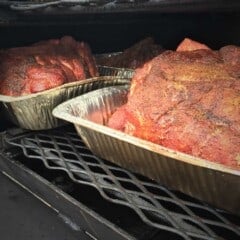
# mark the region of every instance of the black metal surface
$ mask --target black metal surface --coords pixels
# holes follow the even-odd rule
[[[25,189],[21,188],[5,176],[0,171],[0,187],[1,191],[0,198],[1,209],[0,214],[0,238],[4,240],[30,240],[34,239],[43,240],[57,240],[61,239],[72,240],[90,240],[91,238],[83,232],[80,227],[72,226],[55,211],[45,205],[34,197],[28,192]]]
[[[31,12],[31,11],[35,13],[41,10],[41,14],[72,13],[101,13],[124,12],[157,11],[163,12],[170,11],[170,12],[193,11],[214,10],[223,11],[231,10],[235,10],[240,7],[239,1],[234,0],[230,1],[208,0],[199,0],[195,1],[191,0],[153,0],[155,1],[147,0],[53,0],[43,1],[39,0],[31,1],[16,1],[6,0],[0,2],[1,6],[9,6],[9,8],[15,11],[24,12]]]
[[[85,185],[97,189],[103,199],[120,206],[126,206],[139,216],[144,226],[149,226],[159,234],[166,234],[173,237],[171,239],[216,239],[220,238],[227,239],[238,239],[240,236],[240,219],[220,210],[217,210],[185,195],[172,191],[158,184],[140,176],[134,175],[128,171],[107,162],[94,156],[85,146],[73,129],[69,128],[49,131],[23,133],[8,137],[7,141],[10,145],[20,147],[27,158],[43,163],[49,169],[56,171],[65,171],[75,185]]]
[[[120,206],[112,204],[104,200],[97,191],[85,185],[75,184],[62,171],[51,170],[47,169],[41,161],[34,161],[23,156],[21,151],[15,151],[16,149],[2,153],[0,151],[0,169],[6,173],[24,186],[50,206],[54,207],[63,216],[82,229],[89,235],[93,236],[97,239],[101,240],[112,239],[117,240],[136,239],[143,240],[150,239],[154,240],[159,238],[151,238],[156,235],[156,230],[148,226],[144,226],[141,220],[128,209]],[[161,233],[161,237],[166,236]]]

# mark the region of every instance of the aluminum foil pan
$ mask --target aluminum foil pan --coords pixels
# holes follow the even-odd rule
[[[96,155],[128,169],[146,176],[172,189],[180,191],[203,201],[216,207],[230,211],[240,216],[240,171],[212,162],[169,149],[161,146],[126,134],[104,126],[108,119],[116,109],[127,101],[128,86],[116,86],[96,90],[68,101],[56,107],[53,112],[54,116],[74,124],[78,133],[89,148]]]
[[[18,126],[22,128],[33,130],[38,130],[49,129],[61,126],[62,125],[67,123],[56,118],[52,116],[52,111],[56,106],[65,101],[72,98],[87,92],[97,89],[109,86],[118,85],[129,83],[130,80],[128,79],[107,76],[103,76],[90,79],[70,83],[48,90],[39,93],[27,95],[26,96],[14,97],[0,95],[0,102],[2,102],[3,112],[2,114],[5,116]]]
[[[132,69],[119,68],[106,66],[98,66],[98,70],[100,75],[103,76],[113,76],[125,78],[132,78],[134,73],[134,70]]]
[[[99,74],[102,76],[114,76],[128,78],[132,78],[135,70],[134,69],[124,68],[113,67],[105,66],[99,64],[98,67]],[[98,60],[102,58],[109,58],[113,56],[116,56],[122,53],[123,52],[114,52],[112,53],[96,54],[95,57],[97,64],[98,62]]]

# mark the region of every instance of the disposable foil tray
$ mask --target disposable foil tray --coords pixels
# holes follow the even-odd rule
[[[120,77],[102,76],[103,77],[98,77],[75,82],[65,84],[55,88],[34,94],[23,96],[17,97],[13,97],[2,95],[0,95],[0,102],[2,102],[3,108],[3,114],[9,119],[18,126],[26,129],[35,130],[51,129],[60,126],[64,124],[64,122],[56,118],[52,115],[52,111],[56,106],[65,101],[72,98],[87,92],[100,88],[108,86],[125,84],[129,82],[129,79]]]
[[[134,73],[134,70],[132,69],[121,68],[105,66],[100,65],[99,64],[98,69],[100,76],[113,76],[125,78],[132,78]]]
[[[115,76],[119,77],[132,78],[135,70],[133,69],[127,68],[113,67],[115,66],[109,67],[111,66],[105,66],[101,64],[101,59],[110,58],[113,56],[116,56],[122,53],[123,52],[114,52],[110,53],[96,54],[95,57],[96,61],[98,65],[98,68],[100,75],[105,76]]]
[[[53,115],[58,118],[68,121],[74,124],[78,133],[89,148],[96,155],[113,162],[123,167],[144,175],[159,182],[164,185],[175,190],[178,190],[212,205],[229,211],[240,216],[240,189],[239,185],[240,181],[240,171],[232,169],[223,165],[212,162],[169,149],[153,143],[137,138],[104,126],[108,119],[116,109],[127,101],[128,86],[114,86],[97,90],[83,95],[68,101],[60,105],[53,110]]]

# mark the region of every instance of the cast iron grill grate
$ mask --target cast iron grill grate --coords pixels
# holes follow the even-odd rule
[[[157,183],[143,177],[132,173],[111,163],[99,158],[92,154],[72,128],[62,128],[53,130],[34,132],[28,132],[8,137],[7,142],[10,144],[21,148],[25,156],[31,159],[36,159],[43,162],[46,168],[54,170],[62,170],[66,172],[74,183],[83,184],[96,188],[104,199],[114,203],[126,206],[134,210],[142,220],[145,223],[157,229],[171,233],[175,239],[239,239],[240,235],[240,228],[239,224],[231,220],[231,215],[221,210],[217,210],[197,200],[182,194],[170,190],[162,186]]]

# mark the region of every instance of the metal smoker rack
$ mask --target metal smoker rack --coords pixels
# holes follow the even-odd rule
[[[224,211],[216,209],[195,199],[178,192],[173,191],[144,177],[132,173],[105,160],[98,158],[89,151],[72,127],[65,127],[54,130],[33,132],[25,132],[19,129],[2,133],[2,149],[0,157],[4,158],[0,163],[1,170],[15,179],[61,214],[62,212],[97,239],[115,239],[158,239],[162,237],[169,239],[238,239],[240,235],[240,218]]]

